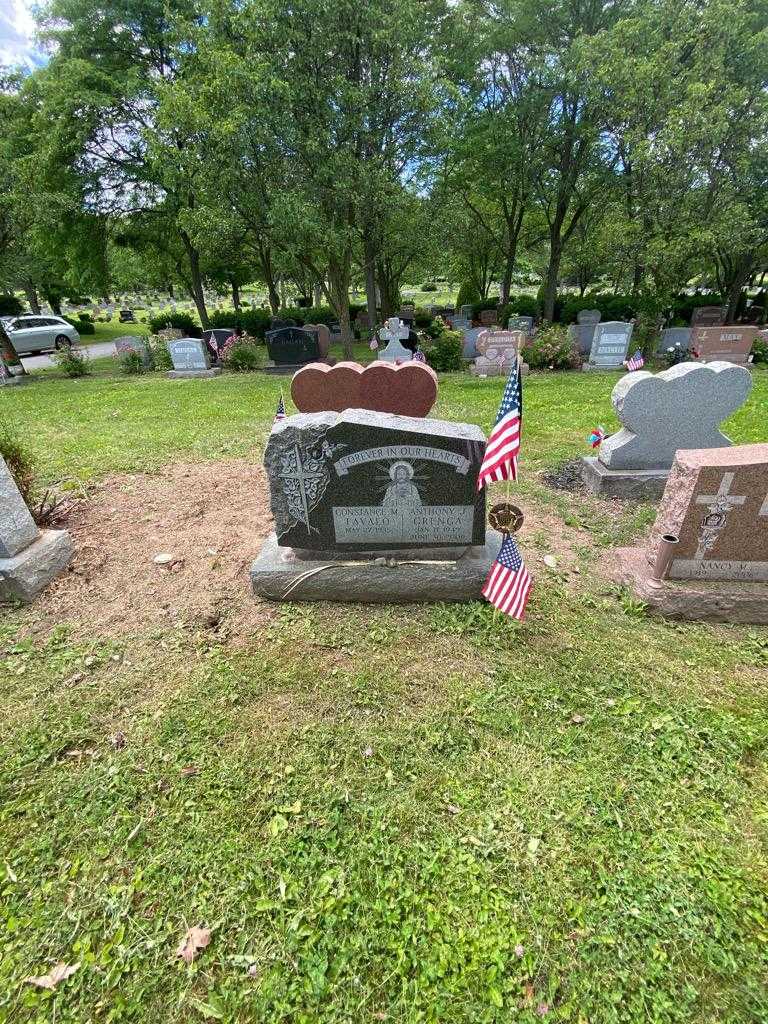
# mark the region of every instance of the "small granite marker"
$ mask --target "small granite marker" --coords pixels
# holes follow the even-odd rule
[[[114,339],[114,343],[117,355],[121,356],[133,353],[139,354],[145,366],[149,366],[150,362],[150,356],[148,348],[142,338],[126,335]]]
[[[705,326],[717,326],[722,325],[724,320],[723,313],[723,308],[719,306],[702,306],[694,309],[691,316],[690,327]]]
[[[679,449],[728,447],[733,443],[717,428],[719,424],[743,404],[749,394],[752,384],[751,375],[745,368],[726,363],[701,364],[685,362],[657,374],[641,371],[626,375],[618,381],[610,399],[623,428],[601,442],[598,457],[582,458],[582,475],[587,489],[595,494],[641,499],[658,498],[662,493],[676,453]]]
[[[73,544],[67,531],[38,529],[4,460],[0,456],[0,599],[16,599],[28,603],[57,575],[70,563],[73,553]]]
[[[728,448],[683,450],[677,453],[647,548],[620,549],[613,553],[616,579],[633,587],[637,595],[653,609],[668,617],[768,624],[768,444],[753,444]]]
[[[168,372],[167,376],[172,379],[180,379],[211,378],[221,373],[220,368],[211,368],[208,347],[203,340],[192,338],[174,339],[166,344],[172,360],[174,369]]]
[[[626,359],[634,324],[621,322],[604,322],[596,325],[588,362],[583,365],[582,370],[610,370],[621,369]]]
[[[486,543],[484,490],[477,491],[477,478],[484,451],[484,436],[477,426],[352,409],[342,413],[298,414],[275,424],[264,453],[276,531],[265,544],[250,573],[255,593],[277,600],[322,600],[383,602],[477,599],[502,539],[492,532]]]
[[[585,309],[577,312],[577,319],[576,321],[578,325],[588,325],[595,326],[601,321],[601,311],[597,309]]]

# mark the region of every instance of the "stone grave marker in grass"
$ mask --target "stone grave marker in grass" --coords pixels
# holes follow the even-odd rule
[[[645,370],[625,375],[614,387],[611,399],[616,414],[623,425],[622,429],[602,441],[597,457],[582,458],[582,475],[588,490],[599,495],[652,499],[658,498],[662,493],[676,453],[679,449],[709,449],[729,446],[733,443],[719,429],[719,424],[747,401],[752,385],[751,375],[746,368],[723,362],[704,365],[685,361],[655,375]]]
[[[583,365],[582,370],[603,370],[620,369],[626,359],[634,324],[622,322],[606,322],[597,324],[595,328],[588,362]]]
[[[52,579],[66,568],[73,556],[73,545],[68,532],[60,530],[39,530],[4,460],[0,456],[0,599],[29,602],[50,583]]]
[[[484,490],[477,491],[477,477],[484,451],[484,436],[477,426],[353,409],[341,413],[329,412],[296,415],[274,424],[265,455],[275,527],[251,570],[254,593],[276,600],[323,600],[381,602],[469,600],[477,598],[502,540],[496,533],[486,538]]]
[[[211,367],[208,348],[203,340],[192,338],[173,339],[166,344],[173,364],[173,369],[166,374],[171,379],[180,379],[211,378],[220,374],[222,369],[215,367]]]
[[[682,450],[677,453],[648,545],[615,551],[615,578],[632,587],[638,597],[661,615],[676,618],[768,624],[768,443],[723,448]]]

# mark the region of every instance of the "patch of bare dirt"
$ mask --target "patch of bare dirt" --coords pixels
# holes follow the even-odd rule
[[[251,629],[269,613],[265,606],[252,599],[248,570],[271,526],[268,485],[264,471],[248,460],[235,460],[212,463],[176,463],[153,475],[122,475],[106,478],[64,524],[71,534],[77,550],[71,569],[40,597],[38,609],[45,620],[75,622],[104,634],[129,634],[153,626],[162,628],[180,621],[215,630],[224,619],[236,633]],[[157,565],[156,556],[168,556]]]

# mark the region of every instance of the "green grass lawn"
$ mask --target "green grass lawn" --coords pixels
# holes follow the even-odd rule
[[[245,643],[178,621],[116,638],[42,619],[38,608],[0,610],[0,814],[3,951],[0,961],[0,1020],[18,1022],[364,1022],[685,1022],[750,1024],[768,1019],[768,778],[768,633],[765,629],[656,621],[595,571],[602,554],[652,521],[651,506],[619,506],[545,488],[536,471],[586,451],[585,437],[597,423],[614,428],[609,395],[617,374],[532,375],[525,383],[524,459],[518,496],[535,528],[525,546],[538,578],[525,624],[512,624],[484,604],[392,607],[286,605],[270,610]],[[47,377],[0,395],[0,415],[30,444],[43,483],[66,479],[96,482],[112,472],[149,473],[175,460],[261,459],[282,381],[257,374],[175,383],[158,374],[126,379],[105,374],[74,382]],[[435,416],[492,424],[502,383],[455,374],[442,377]],[[768,371],[756,369],[750,401],[725,426],[736,443],[765,440]],[[173,955],[187,926],[210,926],[212,941],[189,968]],[[52,993],[23,982],[59,961],[80,967]],[[578,574],[545,569],[539,560],[568,534]]]

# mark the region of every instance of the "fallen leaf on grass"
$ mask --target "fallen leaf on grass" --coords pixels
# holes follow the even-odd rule
[[[126,739],[125,734],[120,730],[109,736],[110,744],[116,749],[123,749],[126,744]]]
[[[573,714],[570,720],[572,724],[584,724],[585,720],[584,716],[577,714]]]
[[[188,929],[181,943],[176,951],[176,955],[182,958],[188,966],[192,963],[199,950],[206,948],[210,942],[211,934],[210,929],[202,928],[197,925]]]
[[[186,777],[193,776],[199,774],[199,768],[192,764],[184,766],[181,770],[181,775]]]
[[[54,990],[60,982],[67,979],[78,970],[80,964],[79,962],[73,965],[67,965],[63,963],[56,964],[52,970],[47,975],[39,976],[29,976],[24,981],[38,987],[50,990]]]
[[[544,555],[543,560],[544,564],[550,568],[556,568],[557,564],[557,558],[552,555]]]

